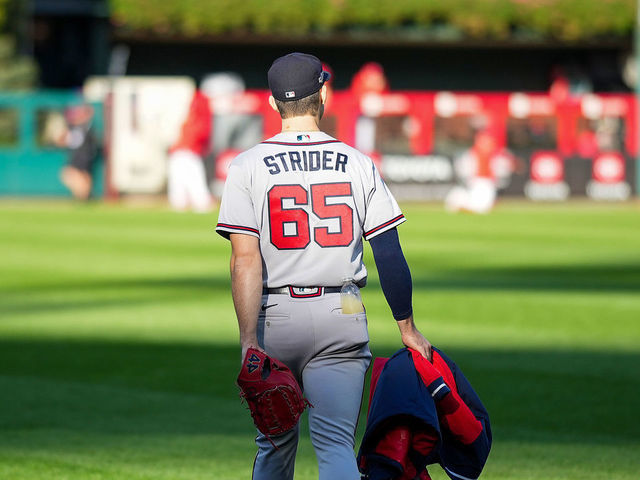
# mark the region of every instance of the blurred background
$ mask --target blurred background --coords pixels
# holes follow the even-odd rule
[[[279,119],[267,105],[266,71],[275,57],[296,50],[316,54],[333,74],[332,94],[322,126],[328,133],[370,154],[399,200],[446,201],[451,210],[489,211],[496,196],[561,201],[576,197],[623,202],[638,193],[638,115],[633,93],[637,80],[634,46],[635,1],[631,0],[540,1],[494,0],[432,2],[339,0],[246,2],[240,7],[232,1],[165,1],[152,6],[143,0],[0,0],[0,196],[36,195],[115,199],[131,196],[169,197],[174,208],[202,210],[214,205],[234,154],[279,131]],[[174,198],[169,158],[174,151],[187,149],[203,160],[208,191],[204,199]],[[489,197],[474,206],[474,179],[481,177],[489,187]],[[200,92],[208,104],[195,113],[194,92]]]
[[[419,329],[462,368],[490,413],[495,442],[482,478],[497,480],[637,480],[640,469],[640,221],[639,119],[634,90],[638,80],[636,0],[56,0],[0,0],[0,479],[185,480],[244,480],[251,477],[255,429],[234,385],[240,361],[236,318],[230,294],[228,241],[215,234],[216,209],[229,164],[238,152],[280,131],[280,117],[268,107],[267,70],[276,57],[296,50],[317,55],[333,75],[322,129],[372,156],[409,220],[398,230],[413,279],[413,308]],[[365,245],[368,285],[363,291],[373,355],[388,356],[402,346],[380,286],[371,251]],[[304,419],[295,479],[318,479],[317,464]],[[356,442],[363,436],[368,398],[365,392]],[[449,478],[438,466],[428,469],[434,480]],[[490,215],[452,215],[464,211]]]

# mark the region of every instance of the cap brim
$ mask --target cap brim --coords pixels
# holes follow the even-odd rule
[[[323,70],[322,72],[323,76],[323,84],[330,80],[331,78],[331,74],[328,72]]]

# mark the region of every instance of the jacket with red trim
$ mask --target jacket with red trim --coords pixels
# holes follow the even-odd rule
[[[405,348],[398,351],[389,360],[376,358],[371,381],[370,406],[366,430],[358,456],[358,463],[365,478],[372,480],[429,478],[426,469],[427,465],[439,463],[452,480],[472,480],[478,478],[485,464],[490,450],[492,438],[488,413],[471,385],[456,364],[439,349],[433,348],[433,365],[418,354]]]

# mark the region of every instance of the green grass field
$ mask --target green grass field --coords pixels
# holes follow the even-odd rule
[[[213,232],[217,215],[174,214],[163,209],[4,200],[0,204],[0,479],[249,479],[254,454],[253,423],[239,400],[234,380],[240,363],[235,320],[228,284],[228,244]],[[564,206],[506,203],[488,217],[446,215],[440,206],[403,206],[409,221],[399,229],[414,281],[414,310],[420,329],[458,362],[474,385],[492,416],[494,443],[483,479],[638,479],[640,459],[640,205],[578,204]],[[400,348],[399,335],[381,294],[369,250],[370,284],[363,292],[368,311],[373,354],[386,355]],[[314,453],[305,430],[299,451],[296,479],[317,479]],[[438,466],[432,466],[433,479],[446,479]]]

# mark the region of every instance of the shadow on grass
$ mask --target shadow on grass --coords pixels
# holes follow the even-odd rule
[[[424,275],[419,268],[412,268],[414,288],[429,290],[494,290],[517,291],[618,292],[640,292],[640,263],[631,263],[626,265],[617,264],[550,266],[525,266],[460,269],[451,269],[444,272],[437,271],[430,275]]]
[[[213,293],[230,295],[230,281],[228,276],[215,276],[174,277],[169,278],[157,277],[143,277],[131,278],[68,280],[41,282],[26,286],[0,288],[0,292],[5,293],[4,298],[0,298],[0,310],[4,315],[0,317],[8,318],[15,315],[71,311],[117,307],[137,306],[188,301],[210,298]]]
[[[177,302],[209,297],[213,294],[230,294],[229,277],[224,275],[173,277],[148,277],[52,281],[30,285],[26,287],[6,287],[2,289],[5,298],[0,301],[0,309],[6,316],[47,312],[129,305],[139,305],[168,302]],[[518,266],[511,268],[485,268],[437,271],[427,275],[421,272],[420,268],[413,268],[413,289],[433,291],[468,290],[599,292],[640,292],[640,264],[631,263],[627,265],[616,264],[559,266],[555,267]],[[58,293],[62,299],[65,295],[89,297],[64,300],[51,300],[51,296]],[[370,284],[379,289],[377,279],[371,279]]]
[[[240,402],[234,382],[239,366],[239,350],[236,346],[217,345],[122,343],[75,341],[26,341],[0,340],[0,429],[6,432],[51,429],[97,433],[130,433],[146,435],[199,434],[246,435],[250,439],[254,432],[250,417]],[[521,350],[504,351],[453,349],[448,351],[472,382],[491,414],[496,441],[567,442],[578,444],[626,444],[637,442],[640,433],[637,421],[637,409],[640,404],[640,354],[599,351],[553,351]],[[387,355],[393,352],[382,348],[378,355]]]
[[[138,289],[171,290],[187,290],[208,291],[212,289],[230,290],[230,278],[228,274],[222,275],[213,275],[187,276],[175,276],[169,277],[153,276],[102,278],[78,278],[59,280],[35,281],[27,287],[21,286],[12,286],[0,287],[0,291],[8,293],[19,293],[27,291],[31,293],[54,293],[60,291],[76,291],[87,292],[105,290],[121,290],[125,291]]]

